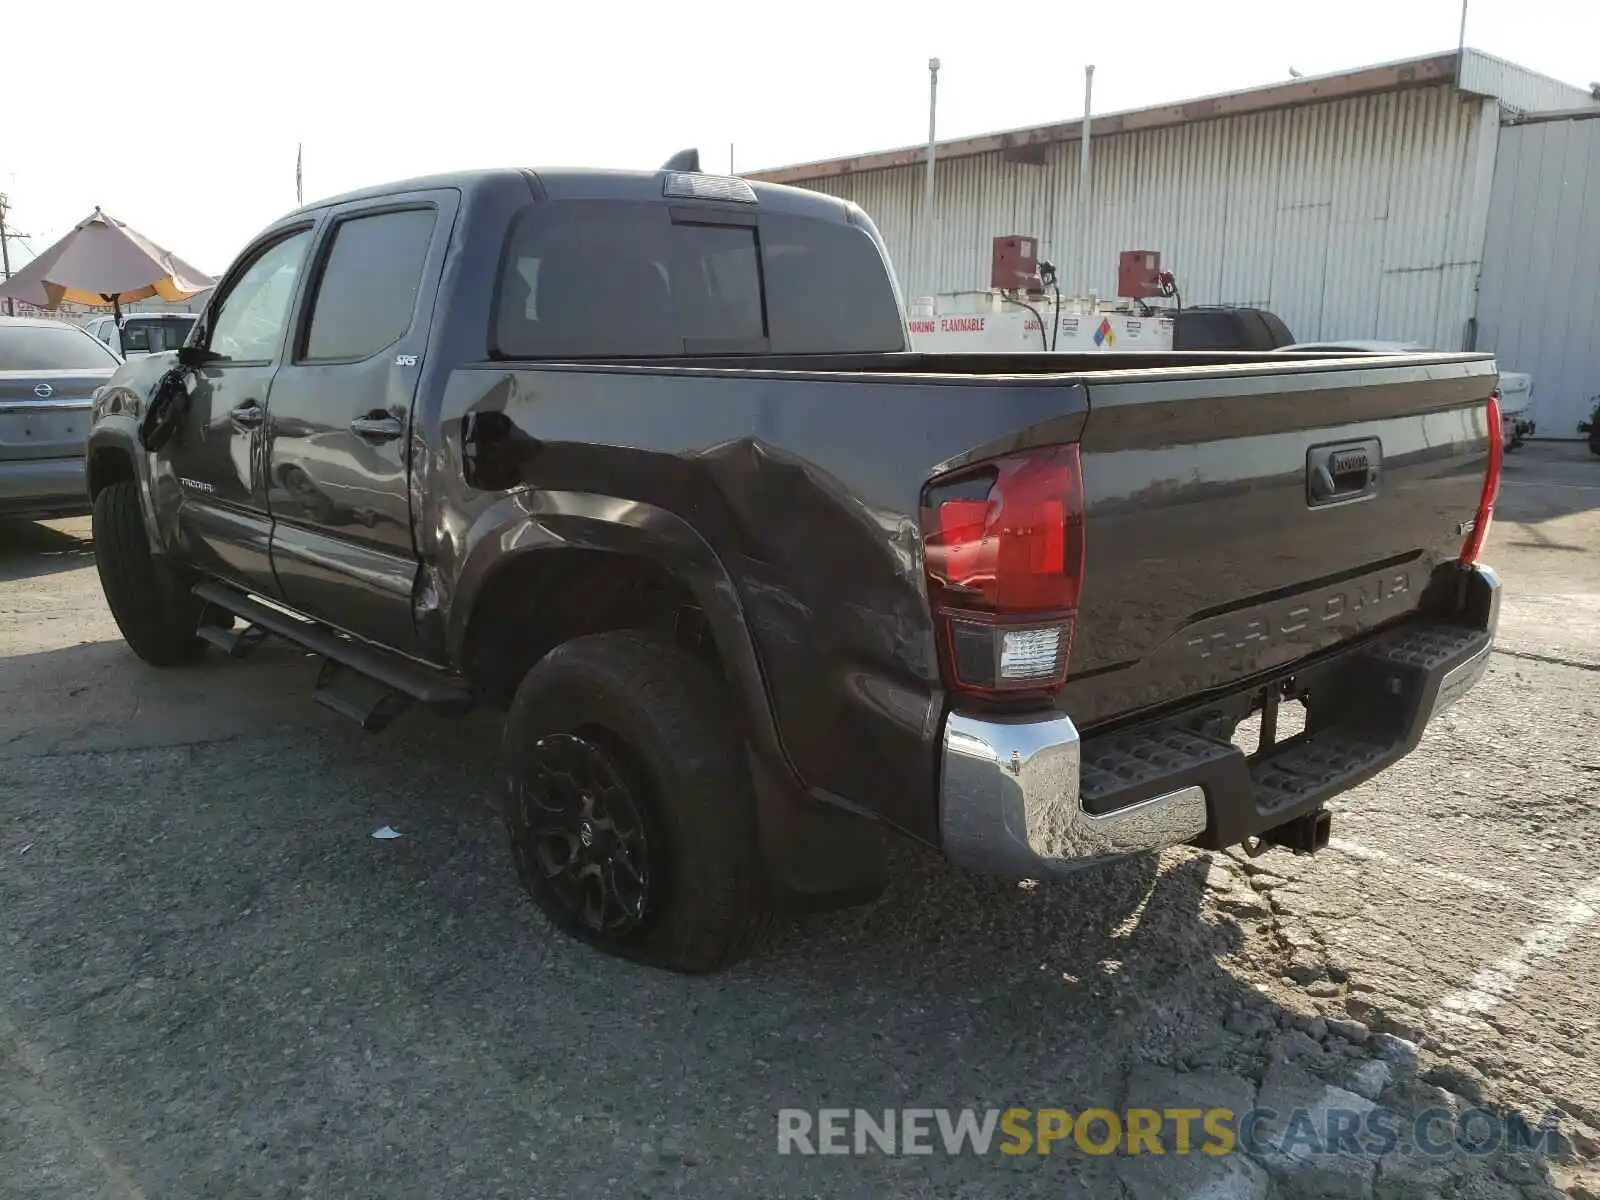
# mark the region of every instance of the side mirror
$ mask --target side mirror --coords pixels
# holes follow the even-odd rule
[[[197,369],[206,365],[218,357],[207,349],[198,345],[184,345],[177,350],[177,361],[185,367],[192,369]]]

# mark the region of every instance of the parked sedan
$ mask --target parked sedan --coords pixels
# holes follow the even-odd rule
[[[0,316],[0,517],[33,519],[83,515],[89,512],[84,460],[92,393],[110,378],[121,361],[115,353],[81,328],[60,320]]]

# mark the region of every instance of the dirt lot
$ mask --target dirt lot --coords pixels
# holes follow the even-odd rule
[[[450,722],[415,713],[376,739],[309,703],[314,664],[285,648],[166,674],[143,667],[120,642],[98,591],[85,521],[0,527],[0,1196],[37,1198],[621,1196],[1546,1196],[1600,1187],[1587,1162],[1600,1154],[1600,467],[1578,446],[1531,446],[1512,456],[1489,555],[1508,582],[1500,644],[1485,682],[1438,723],[1415,756],[1338,803],[1331,851],[1311,859],[1174,853],[1048,887],[1015,887],[962,875],[917,850],[898,852],[890,893],[878,906],[793,927],[770,955],[719,978],[687,980],[602,959],[555,936],[517,891],[495,813],[498,727],[486,716]],[[1134,1158],[1086,1154],[778,1156],[777,1109],[1161,1106],[1184,1096],[1236,1108],[1300,1095],[1337,1107],[1375,1098],[1398,1111],[1481,1103],[1563,1114],[1556,1158]]]

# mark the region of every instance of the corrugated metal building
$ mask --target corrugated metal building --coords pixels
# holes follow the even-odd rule
[[[1118,251],[1156,248],[1178,279],[1184,302],[1259,305],[1276,311],[1301,340],[1360,337],[1413,340],[1444,348],[1466,348],[1475,342],[1476,301],[1503,117],[1600,104],[1590,93],[1470,49],[1149,109],[1099,115],[1092,118],[1092,237],[1087,272],[1078,261],[1083,213],[1078,194],[1080,120],[940,143],[936,155],[936,228],[930,262],[920,252],[926,146],[752,173],[750,178],[797,184],[849,198],[867,210],[883,232],[908,297],[987,286],[991,238],[1008,234],[1034,234],[1060,270],[1064,291],[1086,283],[1099,295],[1114,295]]]
[[[1493,348],[1503,364],[1533,374],[1538,437],[1572,438],[1600,395],[1600,118],[1600,109],[1594,108],[1511,119],[1502,126],[1479,295],[1479,345]]]

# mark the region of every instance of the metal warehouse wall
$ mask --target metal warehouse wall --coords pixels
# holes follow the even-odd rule
[[[1480,51],[1468,47],[1460,60],[1458,85],[1461,90],[1496,97],[1509,108],[1525,111],[1548,111],[1600,106],[1600,101],[1587,89],[1573,86]]]
[[[1576,424],[1587,417],[1592,398],[1600,394],[1600,119],[1554,121],[1501,128],[1479,301],[1479,348],[1495,351],[1502,368],[1533,374],[1538,437],[1577,438]]]
[[[1499,125],[1498,103],[1440,86],[1093,139],[1092,287],[1102,296],[1115,293],[1116,254],[1122,249],[1159,249],[1165,266],[1177,273],[1185,304],[1224,303],[1266,306],[1281,315],[1300,340],[1358,337],[1415,340],[1446,349],[1463,348],[1472,319]],[[1043,254],[1060,267],[1064,291],[1078,288],[1078,142],[1049,146],[1043,166],[1005,161],[1000,153],[942,161],[936,166],[939,228],[932,268],[914,260],[925,168],[920,166],[865,172],[805,184],[859,202],[882,230],[908,296],[986,287],[991,237],[1014,233],[1040,236]]]

